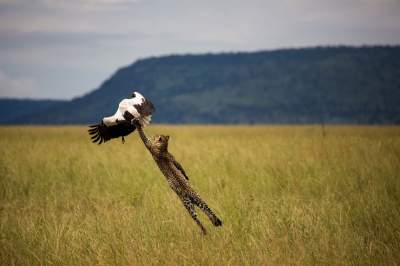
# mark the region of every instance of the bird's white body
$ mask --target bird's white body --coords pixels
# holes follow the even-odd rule
[[[103,119],[103,123],[107,126],[117,125],[117,121],[121,121],[125,120],[124,115],[125,112],[127,111],[142,122],[143,125],[147,125],[150,123],[151,119],[151,115],[141,117],[141,116],[138,111],[135,107],[134,105],[138,105],[142,104],[145,100],[145,98],[140,93],[136,92],[134,92],[135,96],[134,98],[127,99],[123,99],[119,104],[118,108],[116,112],[113,116],[105,117]]]

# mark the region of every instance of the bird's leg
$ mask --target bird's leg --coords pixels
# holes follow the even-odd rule
[[[123,135],[122,137],[122,144],[124,144],[125,143],[125,139]]]

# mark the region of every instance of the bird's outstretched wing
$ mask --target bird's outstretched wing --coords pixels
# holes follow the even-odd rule
[[[103,122],[99,124],[94,125],[90,125],[88,131],[91,137],[92,142],[100,144],[114,138],[123,137],[131,133],[136,129],[135,125],[133,125],[129,122],[124,120],[123,121],[119,121],[116,125],[108,126],[106,126]]]
[[[101,123],[99,124],[89,126],[89,133],[91,137],[92,142],[100,144],[114,138],[121,137],[124,142],[124,136],[125,136],[131,133],[136,129],[135,125],[131,123],[133,118],[139,119],[142,125],[147,125],[150,123],[152,114],[155,110],[155,109],[152,103],[144,98],[140,93],[134,92],[131,98],[123,99],[119,104],[117,112],[112,116],[107,117],[103,118]]]
[[[175,160],[174,159],[174,164],[176,168],[180,171],[187,180],[189,180],[189,179],[180,163]]]

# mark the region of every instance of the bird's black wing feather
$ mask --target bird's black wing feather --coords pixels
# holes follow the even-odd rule
[[[119,121],[117,125],[110,126],[106,126],[103,122],[99,124],[94,125],[90,125],[88,131],[91,137],[92,142],[95,143],[100,144],[114,138],[123,137],[130,134],[131,133],[137,128],[129,122],[124,120],[123,121]]]
[[[90,125],[88,131],[91,137],[92,142],[100,144],[107,141],[111,139],[111,136],[109,130],[105,124],[103,123],[99,123],[101,124]]]
[[[134,106],[138,112],[142,117],[150,115],[154,113],[155,109],[154,105],[149,100],[145,99],[141,104],[134,105]]]
[[[189,179],[180,163],[178,162],[174,159],[174,164],[176,168],[180,171],[187,180],[189,180]]]
[[[125,113],[123,115],[126,121],[133,121],[131,120],[135,118],[132,114],[127,111],[125,111]]]

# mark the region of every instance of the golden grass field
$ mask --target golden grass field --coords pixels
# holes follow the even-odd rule
[[[320,126],[174,126],[154,125],[145,129],[149,135],[160,133],[170,135],[170,151],[184,167],[193,186],[223,221],[223,227],[214,228],[203,213],[200,217],[209,232],[205,238],[170,188],[136,133],[128,137],[124,146],[118,139],[99,146],[90,143],[85,127],[0,127],[0,265],[315,265],[399,265],[400,259],[400,127],[326,126],[324,137]]]

